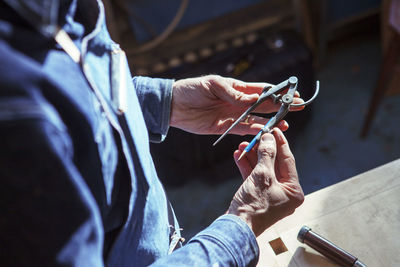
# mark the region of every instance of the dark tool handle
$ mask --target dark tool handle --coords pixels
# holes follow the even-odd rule
[[[303,226],[298,235],[298,240],[301,242],[306,244],[322,254],[323,255],[338,263],[341,266],[354,266],[357,260],[357,258],[352,255],[334,244],[328,240],[322,237],[314,232],[307,226]]]

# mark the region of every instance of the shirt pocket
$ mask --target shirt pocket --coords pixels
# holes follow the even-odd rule
[[[72,142],[68,134],[67,128],[57,112],[48,102],[41,98],[33,99],[26,97],[8,97],[0,99],[0,137],[3,142],[6,142],[6,147],[13,147],[13,144],[20,142],[23,137],[29,140],[30,143],[38,142],[42,142],[42,140],[29,139],[31,134],[28,132],[17,132],[13,134],[9,132],[20,128],[16,126],[26,125],[28,128],[24,127],[24,129],[29,129],[29,127],[46,127],[46,129],[38,129],[41,130],[46,130],[48,134],[54,135],[54,140],[57,140],[57,146],[61,149],[63,154],[67,157],[71,157],[73,153],[73,149]],[[17,153],[24,153],[21,151]],[[64,138],[59,138],[61,136]]]

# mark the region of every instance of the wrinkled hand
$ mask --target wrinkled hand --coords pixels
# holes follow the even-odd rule
[[[244,142],[239,145],[239,149],[234,152],[234,157],[244,180],[244,182],[236,193],[229,207],[228,213],[236,215],[242,218],[251,228],[257,237],[265,230],[281,219],[293,213],[296,208],[304,201],[304,195],[302,189],[299,183],[294,157],[290,149],[287,141],[280,129],[274,128],[273,134],[267,133],[263,135],[259,144],[258,149],[254,148],[239,161],[237,159],[248,143]]]
[[[222,77],[217,75],[210,75],[201,77],[185,79],[176,81],[173,86],[173,91],[171,115],[170,125],[184,130],[190,132],[200,134],[221,134],[252,104],[256,101],[267,83],[246,83],[235,79]],[[239,123],[230,133],[241,135],[250,134],[255,134],[267,123],[268,119],[252,115],[248,121]],[[270,113],[278,110],[281,104],[275,104],[269,99],[259,106],[255,111],[259,113]],[[278,126],[282,131],[288,128],[287,122],[283,121]],[[305,102],[296,94],[294,100],[296,104]],[[297,107],[292,110],[300,110],[304,107]]]

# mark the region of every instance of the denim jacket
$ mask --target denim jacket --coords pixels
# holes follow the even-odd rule
[[[254,236],[247,224],[234,215],[223,215],[180,248],[174,251],[176,241],[180,239],[179,227],[155,170],[149,149],[149,141],[161,142],[168,132],[172,93],[172,80],[143,77],[132,78],[123,51],[110,38],[105,25],[104,10],[101,1],[51,0],[1,0],[0,6],[0,206],[2,213],[0,217],[0,262],[9,266],[145,266],[242,266],[255,265],[258,259],[258,247]],[[80,52],[80,62],[76,63],[54,40],[55,31],[60,28],[68,34]]]

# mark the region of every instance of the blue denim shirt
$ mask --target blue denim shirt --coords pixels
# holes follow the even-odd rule
[[[149,141],[162,141],[168,132],[173,80],[138,77],[131,78],[126,59],[118,45],[111,40],[105,27],[103,6],[100,1],[11,0],[0,1],[0,208],[2,212],[0,219],[0,262],[7,265],[34,266],[153,266],[254,266],[258,258],[258,247],[254,236],[247,224],[234,215],[223,215],[179,249],[171,253],[171,236],[179,238],[179,227],[156,173],[149,149]],[[74,62],[51,37],[58,25],[65,30],[81,52],[81,65]],[[121,113],[117,99],[127,101],[127,106]]]

